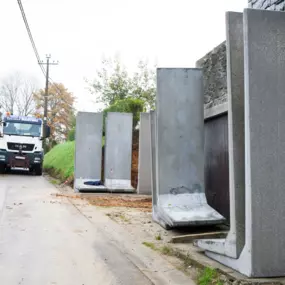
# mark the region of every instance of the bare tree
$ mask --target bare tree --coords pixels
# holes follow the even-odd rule
[[[0,94],[0,103],[2,108],[6,111],[11,112],[9,113],[14,113],[17,97],[18,99],[19,93],[19,89],[21,85],[21,81],[18,73],[14,75],[6,78],[2,81],[1,85]]]
[[[35,113],[36,108],[34,99],[34,95],[37,90],[36,83],[31,80],[26,79],[22,81],[22,83],[21,87],[19,91],[19,96],[17,96],[16,100],[16,104],[18,111],[19,115],[27,116]]]
[[[15,114],[26,116],[33,114],[35,111],[35,104],[33,96],[37,90],[35,80],[26,78],[18,73],[10,76],[4,79],[0,83],[0,108],[5,111]]]

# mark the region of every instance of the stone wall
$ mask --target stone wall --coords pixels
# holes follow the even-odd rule
[[[280,11],[284,11],[285,9],[285,0],[249,0],[249,6],[250,8],[261,9],[273,10]]]
[[[226,68],[226,44],[227,43],[223,42],[203,57],[196,62],[196,67],[203,69],[204,77],[204,86],[205,90],[204,99],[204,103],[205,109],[207,109],[221,104],[227,102],[227,91]],[[248,0],[250,8],[260,9],[264,9],[280,11],[285,11],[285,0]]]
[[[223,103],[227,102],[227,91],[226,68],[226,43],[224,42],[222,43],[196,62],[196,67],[203,69],[204,81],[204,105],[206,109],[219,105]]]

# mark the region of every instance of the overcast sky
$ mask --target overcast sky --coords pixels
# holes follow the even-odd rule
[[[22,0],[25,11],[38,50],[43,60],[48,52],[54,60],[59,60],[60,64],[51,68],[50,76],[54,81],[63,83],[77,98],[77,110],[93,111],[96,107],[91,103],[92,99],[85,87],[84,77],[92,79],[101,62],[102,56],[112,57],[119,52],[122,62],[133,71],[139,59],[143,58],[155,63],[160,67],[194,67],[196,61],[225,39],[225,11],[241,11],[247,7],[247,0],[145,0]],[[17,0],[0,0],[1,51],[0,56],[0,77],[4,77],[17,71],[35,77],[38,81],[40,87],[44,87],[44,78],[38,65],[23,22]]]

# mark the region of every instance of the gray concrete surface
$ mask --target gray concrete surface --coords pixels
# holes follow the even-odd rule
[[[103,113],[78,112],[76,119],[76,136],[75,143],[76,141],[75,158],[75,181],[74,185],[75,191],[86,190],[90,189],[94,190],[98,188],[102,190],[101,187],[97,187],[84,185],[84,182],[91,180],[95,180],[96,181],[101,180],[101,170],[102,148],[102,139],[103,117]]]
[[[230,191],[230,230],[229,234],[225,240],[201,240],[197,242],[198,246],[204,249],[225,255],[234,258],[238,258],[245,244],[245,151],[244,128],[244,65],[243,20],[243,13],[228,12],[226,17],[227,51],[227,69],[228,91],[228,116],[229,122],[228,126],[229,130],[229,169]]]
[[[285,109],[285,99],[284,95],[285,85],[285,51],[284,47],[285,37],[285,12],[280,12],[246,9],[244,13],[244,37],[245,71],[245,156],[246,214],[246,242],[239,259],[230,259],[207,251],[207,255],[250,277],[270,277],[285,276],[285,249],[285,225],[284,220],[285,210],[284,206],[285,202],[284,188],[285,180],[284,172],[285,158],[285,119],[284,115]]]
[[[224,104],[217,105],[207,109],[204,109],[204,118],[205,120],[216,117],[217,116],[221,115],[228,112],[228,103],[222,103]]]
[[[0,176],[0,268],[1,284],[10,285],[37,285],[41,284],[60,285],[128,285],[139,284],[143,285],[152,284],[195,284],[191,280],[168,263],[163,258],[141,244],[133,242],[129,235],[117,224],[104,215],[95,208],[79,200],[73,200],[73,204],[66,198],[56,197],[57,189],[49,183],[43,177],[10,175]]]
[[[151,194],[151,149],[150,151],[151,145],[150,120],[150,113],[141,113],[140,115],[140,119],[139,142],[139,154],[138,177],[138,185],[137,190],[138,194],[152,195]]]
[[[156,221],[165,227],[172,227],[202,224],[217,224],[223,222],[224,218],[217,212],[207,204],[204,186],[204,119],[202,70],[198,69],[176,68],[159,68],[157,71],[157,104],[156,108],[157,136],[156,146],[157,180],[158,202],[157,207],[154,207]]]
[[[157,135],[156,128],[156,112],[154,111],[150,111],[150,124],[151,144],[151,184],[152,200],[152,204],[153,210],[157,205],[158,198],[157,183],[156,177],[157,175],[157,170],[156,155],[157,157],[156,146]],[[156,220],[158,219],[155,216],[155,212],[154,210],[152,211],[153,219]]]
[[[111,112],[107,114],[106,123],[105,159],[104,173],[105,177],[105,185],[109,190],[114,191],[135,191],[131,185],[131,172],[132,150],[132,137],[133,117],[132,113],[121,113]]]

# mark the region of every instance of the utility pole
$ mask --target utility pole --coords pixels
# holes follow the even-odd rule
[[[44,103],[44,130],[45,130],[47,125],[48,107],[48,101],[49,83],[49,69],[50,65],[58,65],[58,62],[52,61],[54,62],[50,62],[51,55],[49,54],[50,55],[46,55],[46,62],[40,61],[39,62],[40,65],[45,65],[47,66],[46,71],[46,84],[45,88]],[[46,141],[44,137],[44,146],[46,146]]]

